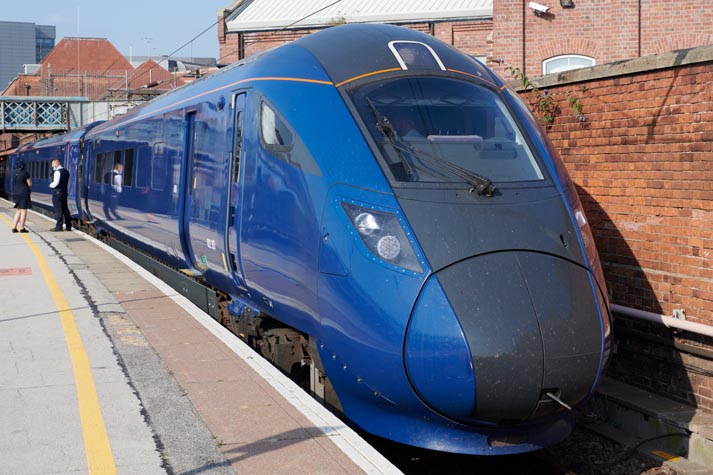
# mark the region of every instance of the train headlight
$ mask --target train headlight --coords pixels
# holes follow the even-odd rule
[[[396,214],[366,208],[353,204],[342,202],[342,206],[361,240],[372,255],[389,264],[421,273],[423,268],[407,237],[402,225]]]
[[[377,251],[380,257],[387,260],[393,260],[397,258],[400,252],[400,244],[397,238],[391,235],[387,235],[378,240],[377,247]]]
[[[374,215],[370,213],[359,213],[354,219],[354,223],[357,229],[361,235],[369,236],[380,229],[380,227]]]

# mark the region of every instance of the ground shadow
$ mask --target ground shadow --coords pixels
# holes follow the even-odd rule
[[[614,379],[688,406],[678,405],[677,422],[683,427],[687,427],[699,404],[700,393],[698,375],[702,372],[713,375],[706,367],[713,368],[713,351],[705,352],[698,346],[713,343],[713,339],[674,329],[655,323],[615,314],[613,329],[613,354],[606,374]],[[652,282],[647,277],[634,252],[613,219],[585,189],[576,186],[590,224],[602,263],[611,303],[659,314],[663,313],[661,302],[666,296],[661,292],[657,293]],[[662,438],[659,447],[664,446],[676,455],[687,455],[690,440],[675,433],[669,440]],[[646,414],[642,418],[641,427],[650,422]],[[655,437],[656,433],[649,433],[648,437]],[[668,410],[661,406],[660,412]]]

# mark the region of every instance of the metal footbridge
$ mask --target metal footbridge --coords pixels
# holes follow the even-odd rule
[[[50,97],[0,96],[0,132],[52,132],[69,130],[74,124],[72,112],[79,103],[85,103],[89,100],[85,97]]]

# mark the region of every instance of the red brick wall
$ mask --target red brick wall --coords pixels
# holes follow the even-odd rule
[[[588,212],[605,270],[613,302],[670,315],[675,308],[684,308],[689,320],[713,325],[713,59],[709,62],[605,78],[559,86],[551,85],[546,88],[559,105],[561,114],[548,129],[548,134],[563,158],[575,183],[580,187],[583,203]],[[580,98],[587,121],[578,122],[567,102],[568,94]]]
[[[498,0],[493,3],[494,34],[493,39],[493,57],[524,70],[530,76],[542,75],[542,61],[554,56],[576,54],[593,57],[596,64],[600,64],[713,43],[713,2],[692,2],[688,0],[585,0],[575,1],[575,8],[562,8],[556,0],[545,0],[537,2],[551,7],[547,14],[538,18],[528,6],[528,0]],[[523,54],[523,44],[528,46]]]
[[[687,320],[713,326],[713,46],[666,54],[561,74],[562,81],[550,76],[534,80],[555,99],[561,111],[546,132],[560,153],[580,193],[602,261],[612,303],[668,315],[675,309],[684,309]],[[613,358],[610,374],[623,380],[709,410],[713,410],[713,378],[702,374],[713,370],[713,356],[701,359],[680,349],[681,345],[700,348],[712,355],[713,339],[672,331],[662,326],[618,318],[615,323],[619,351]],[[568,95],[581,99],[586,120],[579,123],[568,103]],[[531,93],[522,93],[525,100],[531,100]]]
[[[481,21],[437,22],[433,24],[434,35],[445,42],[453,45],[469,54],[480,56],[490,56],[492,52],[489,37],[492,31],[493,25],[492,21],[485,20]],[[319,30],[313,29],[300,29],[296,30],[251,32],[243,32],[245,49],[244,57],[292,41]],[[238,60],[239,36],[237,32],[225,32],[220,21],[219,26],[219,32],[220,64],[229,64]],[[415,23],[402,26],[430,34],[431,23]]]

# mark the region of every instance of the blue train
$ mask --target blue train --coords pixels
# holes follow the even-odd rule
[[[573,408],[591,396],[609,357],[610,316],[599,258],[577,193],[554,149],[518,96],[481,63],[428,35],[398,27],[383,25],[347,25],[331,28],[252,57],[135,108],[119,118],[25,146],[13,158],[25,160],[33,171],[36,200],[49,202],[43,190],[49,177],[46,150],[58,150],[76,177],[72,196],[76,218],[92,223],[97,231],[113,234],[225,294],[231,328],[290,374],[311,376],[311,388],[361,429],[393,441],[436,450],[470,454],[510,454],[538,449],[559,442],[573,430]]]

